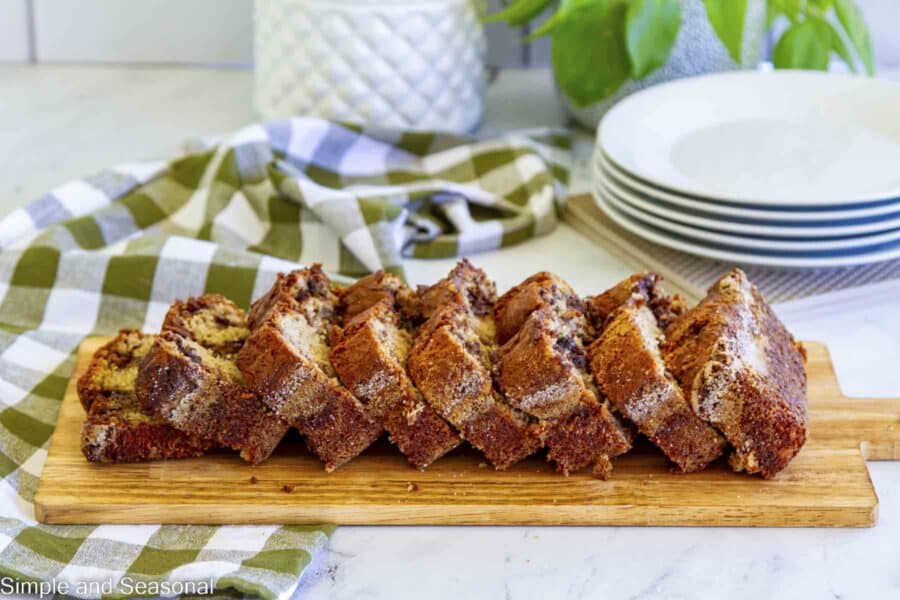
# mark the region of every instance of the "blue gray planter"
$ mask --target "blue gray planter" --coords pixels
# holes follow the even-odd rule
[[[643,80],[626,82],[618,92],[606,100],[584,107],[577,106],[560,92],[568,113],[580,124],[591,129],[595,128],[602,116],[617,102],[624,97],[648,86],[675,79],[697,75],[746,68],[754,68],[760,63],[765,33],[766,0],[749,0],[742,47],[742,59],[739,65],[733,60],[709,23],[702,0],[682,0],[682,25],[668,62]]]

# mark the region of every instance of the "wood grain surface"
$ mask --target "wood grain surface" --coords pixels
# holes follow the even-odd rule
[[[585,473],[562,477],[541,457],[533,457],[502,473],[492,469],[471,449],[459,449],[422,472],[410,468],[402,456],[382,441],[336,472],[328,475],[296,436],[286,440],[268,462],[251,467],[234,454],[223,452],[196,459],[113,465],[90,465],[80,453],[80,431],[85,415],[76,395],[74,383],[103,339],[95,338],[84,341],[59,417],[35,499],[37,518],[45,523],[166,523],[199,524],[299,523],[378,524],[740,526],[804,527],[809,526],[866,527],[875,524],[878,503],[864,459],[900,459],[900,400],[861,400],[845,398],[840,392],[826,347],[808,342],[811,432],[809,442],[785,471],[769,481],[730,472],[722,461],[704,472],[688,475],[670,473],[662,456],[647,446],[616,460],[611,480],[602,482]]]

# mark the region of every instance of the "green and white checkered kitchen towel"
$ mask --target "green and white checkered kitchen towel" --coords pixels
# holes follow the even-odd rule
[[[110,335],[127,326],[156,332],[172,299],[219,291],[245,307],[271,284],[277,272],[318,260],[335,275],[356,276],[382,267],[402,273],[402,256],[441,257],[499,248],[551,230],[556,222],[555,202],[562,198],[567,175],[568,137],[557,131],[522,132],[487,141],[433,134],[402,134],[361,129],[314,119],[293,119],[245,128],[224,141],[169,162],[123,165],[65,185],[0,220],[0,577],[0,592],[12,582],[53,582],[69,596],[95,597],[100,583],[105,597],[178,593],[183,582],[211,582],[214,587],[279,599],[290,597],[311,558],[325,546],[331,526],[238,527],[164,526],[43,526],[34,521],[33,497],[78,345],[86,335]]]

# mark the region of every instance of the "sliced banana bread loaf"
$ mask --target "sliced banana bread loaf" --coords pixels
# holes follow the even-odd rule
[[[239,350],[248,334],[247,321],[243,311],[226,298],[215,293],[175,302],[166,315],[162,332],[141,364],[137,380],[137,395],[145,409],[158,415],[177,428],[195,435],[216,439],[220,444],[240,451],[242,457],[249,462],[258,463],[268,458],[288,430],[288,425],[264,405],[258,397],[242,387],[242,377],[235,364],[235,352]]]
[[[726,444],[724,438],[694,414],[680,387],[666,369],[659,346],[662,336],[655,315],[640,295],[635,295],[632,300],[612,312],[600,337],[588,347],[588,353],[592,372],[598,387],[617,411],[635,424],[640,432],[646,436],[683,472],[702,470],[723,453]]]
[[[696,414],[722,432],[734,449],[730,462],[735,470],[771,477],[784,468],[804,444],[808,433],[805,356],[802,346],[796,342],[742,271],[736,268],[716,282],[703,300],[668,327],[662,348],[667,366],[681,384]]]
[[[592,337],[592,329],[583,312],[567,309],[563,298],[563,304],[546,304],[530,313],[514,336],[499,349],[496,370],[499,387],[511,405],[541,420],[545,427],[543,437],[549,451],[548,458],[555,462],[559,471],[567,474],[593,465],[595,476],[607,478],[612,466],[611,459],[631,449],[631,435],[599,398],[588,371],[585,347]]]
[[[331,362],[342,383],[364,403],[374,418],[383,424],[393,442],[415,468],[423,469],[460,444],[460,440],[454,429],[433,409],[426,403],[407,375],[406,366],[412,339],[410,332],[404,328],[398,311],[389,299],[384,299],[354,315],[336,337],[336,342],[331,351]]]
[[[80,377],[77,387],[80,399],[88,414],[82,429],[81,447],[84,455],[90,462],[132,462],[200,456],[217,445],[213,441],[179,431],[160,418],[143,410],[134,393],[139,363],[149,351],[155,339],[154,335],[145,335],[135,330],[121,330],[118,336],[95,352],[87,371]]]
[[[270,408],[304,435],[308,446],[325,464],[326,470],[332,471],[361,453],[381,435],[382,427],[353,395],[338,382],[330,358],[330,334],[335,318],[338,299],[331,289],[330,281],[318,265],[286,274],[280,274],[271,289],[251,306],[250,317],[251,334],[237,355],[237,364],[248,386],[257,393]]]

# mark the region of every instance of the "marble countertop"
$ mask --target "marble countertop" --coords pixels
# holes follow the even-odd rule
[[[334,535],[329,549],[306,574],[295,596],[306,598],[610,598],[813,598],[870,599],[900,597],[900,463],[869,463],[880,502],[879,525],[866,530],[697,528],[517,527],[340,527]],[[63,182],[111,164],[170,155],[188,138],[227,132],[254,120],[251,98],[252,76],[246,72],[195,69],[51,66],[0,66],[0,216]],[[789,327],[801,338],[829,343],[843,390],[850,396],[900,396],[900,298],[883,298],[874,303],[859,301],[856,305],[787,311]],[[616,257],[563,225],[546,237],[478,257],[478,261],[504,289],[538,269],[553,269],[583,293],[600,290],[632,271]],[[566,122],[547,71],[504,71],[488,90],[483,134],[521,126],[558,125]],[[412,261],[406,267],[413,283],[432,281],[447,273],[453,260]],[[579,148],[591,144],[588,133],[580,133]]]

